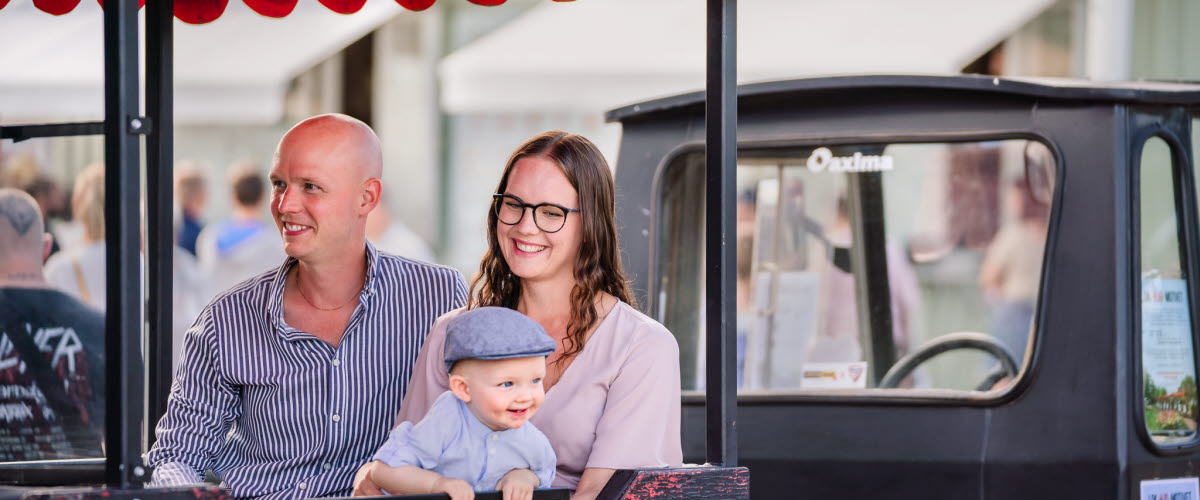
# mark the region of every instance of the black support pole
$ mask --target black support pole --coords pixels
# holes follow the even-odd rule
[[[148,291],[147,318],[150,330],[148,338],[148,359],[146,443],[151,446],[155,441],[154,428],[165,411],[173,372],[173,349],[172,284],[174,240],[172,187],[173,183],[173,1],[151,1],[146,4],[146,113],[153,119],[155,126],[147,138],[147,213]]]
[[[707,0],[706,181],[706,256],[705,260],[706,284],[706,435],[707,461],[712,464],[737,466],[736,430],[736,397],[735,276],[735,200],[737,104],[736,91],[736,0]]]
[[[141,359],[139,216],[139,134],[147,124],[138,115],[138,49],[137,0],[108,0],[104,5],[105,99],[105,148],[106,170],[105,184],[106,268],[106,335],[105,352],[106,374],[106,481],[110,487],[128,488],[141,486],[145,473],[141,463],[141,422],[143,418],[143,373]]]

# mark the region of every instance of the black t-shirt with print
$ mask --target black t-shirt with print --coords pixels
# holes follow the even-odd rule
[[[64,293],[51,289],[0,288],[0,461],[12,461],[99,457],[103,456],[101,445],[104,425],[104,375],[103,371],[104,315]],[[60,390],[40,386],[33,366],[23,358],[22,342],[14,343],[12,335],[22,335],[31,340],[47,362],[51,373],[42,377],[62,384]]]

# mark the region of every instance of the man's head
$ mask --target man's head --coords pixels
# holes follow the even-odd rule
[[[26,277],[35,276],[40,280],[42,263],[49,253],[51,244],[49,235],[44,231],[44,224],[40,209],[34,199],[23,191],[11,188],[0,188],[0,274],[0,281],[7,281],[9,275],[20,274]]]
[[[229,182],[233,202],[239,207],[250,210],[257,210],[263,201],[266,188],[266,184],[263,178],[260,165],[250,161],[245,161],[234,165],[229,171]]]
[[[181,210],[189,217],[198,218],[202,212],[207,201],[207,189],[204,171],[201,166],[193,162],[181,162],[175,169],[175,192],[176,200]]]
[[[450,388],[460,400],[464,401],[479,420],[493,430],[518,428],[534,415],[542,402],[545,393],[542,383],[545,373],[545,357],[554,352],[556,344],[535,321],[514,310],[500,307],[484,307],[465,312],[454,318],[447,326],[447,334],[443,353],[450,376]]]
[[[85,242],[92,242],[101,241],[105,236],[105,168],[103,164],[96,163],[88,166],[76,177],[71,201],[73,218],[81,225]]]
[[[365,225],[367,216],[376,206],[381,190],[382,157],[378,137],[365,123],[345,115],[327,114],[305,119],[287,132],[278,145],[269,177],[272,188],[271,211],[283,238],[285,253],[302,261],[336,261],[356,252],[362,252],[365,241]]]
[[[58,183],[48,176],[42,175],[33,180],[30,184],[21,188],[37,201],[45,219],[51,217],[69,218],[70,214],[67,207],[65,193]]]

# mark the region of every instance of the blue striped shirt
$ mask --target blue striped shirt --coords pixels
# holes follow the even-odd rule
[[[156,428],[157,441],[147,456],[147,463],[155,468],[154,484],[171,485],[199,482],[205,470],[212,469],[236,497],[297,498],[350,494],[354,473],[386,439],[410,379],[412,365],[435,318],[465,304],[466,286],[458,271],[382,253],[367,242],[367,276],[359,301],[337,348],[285,323],[282,300],[287,272],[297,263],[291,257],[279,268],[242,283],[221,294],[206,307],[186,334],[181,365],[176,372],[166,412]]]

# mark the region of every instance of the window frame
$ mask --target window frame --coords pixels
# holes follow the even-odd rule
[[[1131,239],[1135,242],[1130,249],[1131,295],[1131,339],[1133,414],[1136,432],[1146,448],[1159,455],[1172,456],[1192,453],[1200,444],[1200,428],[1195,432],[1189,441],[1167,444],[1155,442],[1146,426],[1143,383],[1142,344],[1141,268],[1142,262],[1141,233],[1141,180],[1142,156],[1149,141],[1155,138],[1162,139],[1170,151],[1178,241],[1181,246],[1179,255],[1187,282],[1192,337],[1194,378],[1200,375],[1200,302],[1196,295],[1200,290],[1200,237],[1197,231],[1197,188],[1191,158],[1184,143],[1166,124],[1157,123],[1138,128],[1131,136],[1128,160],[1129,174],[1130,223],[1133,229]]]
[[[1046,293],[1053,266],[1047,265],[1056,246],[1065,174],[1065,163],[1061,148],[1049,135],[1033,129],[995,129],[963,132],[903,133],[877,133],[856,135],[816,136],[808,135],[786,136],[765,140],[738,140],[736,154],[739,159],[744,152],[813,147],[852,146],[870,144],[951,144],[1011,140],[1032,140],[1040,142],[1048,148],[1053,156],[1055,180],[1047,226],[1047,236],[1043,254],[1043,264],[1039,281],[1039,298],[1035,308],[1031,342],[1024,360],[1018,360],[1020,371],[1016,379],[1002,390],[985,392],[938,389],[798,389],[737,392],[738,404],[765,405],[807,403],[961,406],[998,406],[1016,399],[1028,388],[1040,354],[1041,333],[1045,328],[1044,309],[1052,298]],[[647,297],[647,309],[656,320],[663,317],[663,304],[659,302],[662,242],[664,186],[667,172],[676,161],[689,154],[704,152],[704,143],[701,139],[681,143],[669,151],[655,167],[651,189]],[[683,390],[683,403],[704,403],[704,391]]]

